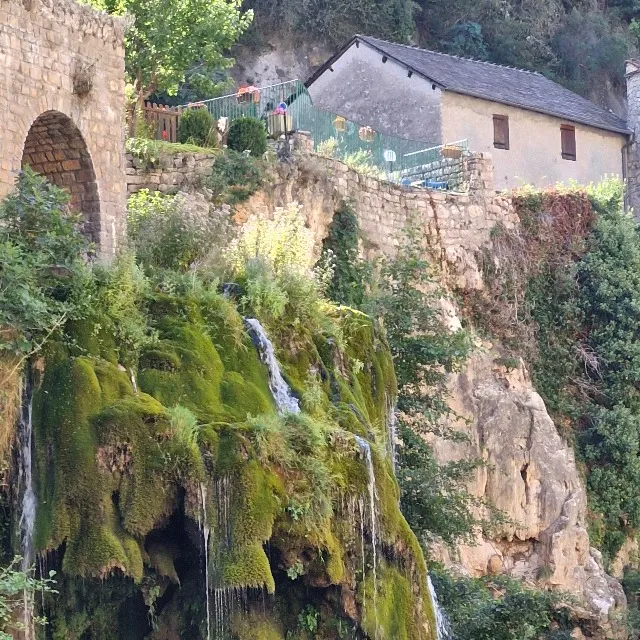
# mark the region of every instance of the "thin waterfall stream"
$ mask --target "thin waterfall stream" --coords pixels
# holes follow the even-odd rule
[[[210,526],[208,518],[207,505],[207,488],[205,484],[201,482],[200,487],[201,509],[202,509],[201,518],[202,516],[201,528],[203,539],[204,550],[205,592],[206,608],[207,640],[211,640],[211,624],[210,601],[209,574],[209,552]]]
[[[250,318],[245,318],[244,320],[249,334],[258,351],[262,362],[267,366],[269,373],[269,386],[278,410],[279,414],[292,413],[296,414],[300,413],[300,408],[298,400],[293,395],[290,388],[284,379],[282,375],[281,369],[276,357],[273,345],[260,322],[256,319]]]
[[[28,573],[31,569],[35,559],[34,546],[34,534],[37,504],[33,481],[32,453],[33,443],[32,411],[33,405],[33,393],[31,381],[27,374],[23,392],[23,401],[19,423],[19,433],[20,451],[19,470],[20,488],[22,495],[22,506],[19,524],[21,536],[22,571]],[[25,589],[23,596],[23,621],[25,628],[25,640],[35,640],[34,605],[33,595]]]
[[[375,637],[378,638],[378,629],[379,625],[378,621],[377,602],[377,571],[378,535],[379,527],[378,522],[377,505],[378,499],[371,447],[370,443],[365,439],[356,435],[355,438],[361,453],[366,463],[368,475],[368,493],[369,521],[372,546],[373,599],[375,622]],[[364,500],[361,498],[358,503],[360,512],[360,521],[363,522],[364,518]]]
[[[436,591],[430,576],[427,577],[429,591],[430,595],[436,623],[437,640],[449,640],[452,638],[450,626],[448,618],[445,612],[441,609],[439,605]]]

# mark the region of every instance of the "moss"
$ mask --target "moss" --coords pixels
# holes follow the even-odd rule
[[[385,640],[436,640],[435,628],[429,625],[425,628],[419,609],[416,605],[411,583],[398,569],[382,561],[379,565],[376,583],[371,572],[360,586],[358,595],[362,606],[362,627],[369,637],[376,637]],[[377,592],[374,597],[374,585],[377,585]]]
[[[254,384],[245,380],[241,374],[234,371],[225,373],[221,385],[222,400],[229,415],[241,421],[246,420],[247,416],[256,416],[262,413],[266,413],[273,409],[273,402],[270,392],[268,396]]]
[[[178,459],[174,452],[174,456],[167,455],[173,443],[168,443],[169,425],[164,407],[153,398],[144,393],[137,396],[124,398],[105,408],[95,419],[96,428],[99,432],[101,443],[109,451],[126,451],[124,466],[113,489],[119,492],[119,506],[124,528],[130,534],[141,537],[149,532],[164,518],[170,514],[174,504],[176,487],[176,470],[173,465]]]
[[[260,466],[257,461],[251,460],[242,467],[238,480],[234,484],[234,498],[232,522],[233,538],[235,544],[242,546],[255,542],[266,542],[271,536],[274,522],[279,505],[273,490],[276,481],[271,471]]]
[[[102,394],[99,382],[90,360],[83,358],[62,361],[60,365],[47,368],[43,383],[34,400],[34,429],[37,457],[37,488],[39,499],[35,542],[38,549],[57,548],[64,540],[79,534],[81,517],[74,505],[81,505],[85,515],[94,522],[101,520],[100,508],[102,491],[101,483],[95,471],[95,458],[97,450],[97,439],[89,419],[101,408]]]
[[[344,580],[346,571],[343,559],[343,549],[337,537],[330,531],[329,531],[325,539],[325,546],[328,556],[326,564],[326,572],[331,584],[338,585]]]
[[[231,551],[223,555],[221,560],[222,566],[222,582],[225,587],[233,587],[266,588],[267,592],[271,594],[275,592],[275,584],[268,559],[261,543],[255,542],[244,545],[237,545],[235,541]]]
[[[397,383],[393,367],[393,362],[387,345],[371,318],[359,312],[344,308],[343,313],[343,328],[347,344],[346,353],[351,371],[349,378],[352,392],[357,402],[358,407],[367,418],[370,424],[380,431],[386,424],[389,403],[397,394]]]
[[[71,356],[90,356],[104,359],[113,364],[117,364],[117,347],[114,333],[107,330],[112,324],[97,315],[91,315],[84,319],[69,322],[65,332],[72,337],[71,344]]]
[[[231,623],[231,630],[236,640],[284,640],[283,632],[280,626],[264,614],[252,611],[245,615],[237,614],[233,616]]]

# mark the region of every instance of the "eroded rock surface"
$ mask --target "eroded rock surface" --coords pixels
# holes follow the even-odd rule
[[[474,494],[498,507],[510,519],[489,538],[479,532],[476,546],[464,545],[453,551],[440,547],[434,550],[442,561],[468,575],[475,576],[504,573],[541,586],[568,592],[578,599],[582,608],[578,616],[589,621],[593,638],[625,638],[624,632],[618,625],[619,615],[627,604],[621,585],[604,571],[600,552],[590,547],[586,524],[586,493],[577,468],[573,448],[562,440],[547,412],[543,400],[534,389],[522,363],[509,369],[490,346],[472,356],[465,371],[451,377],[450,386],[452,408],[463,418],[454,426],[469,436],[468,443],[455,443],[439,439],[431,441],[438,458],[442,463],[468,456],[484,459],[486,465],[477,471],[471,486]]]

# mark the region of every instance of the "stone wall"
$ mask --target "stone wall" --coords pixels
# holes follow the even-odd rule
[[[483,286],[475,258],[477,251],[488,242],[490,231],[498,221],[511,229],[518,221],[508,196],[496,193],[493,188],[492,161],[489,154],[472,154],[466,161],[466,180],[469,184],[469,192],[465,194],[400,186],[360,174],[340,161],[311,153],[302,138],[296,141],[296,148],[292,161],[274,164],[265,182],[265,187],[246,202],[235,207],[235,221],[240,224],[253,215],[270,218],[277,207],[284,207],[294,202],[299,203],[319,246],[327,233],[335,212],[343,201],[353,206],[359,221],[365,255],[392,254],[396,251],[401,233],[410,218],[414,218],[423,228],[432,253],[458,286],[475,288]],[[203,177],[209,174],[215,159],[214,155],[179,154],[165,161],[162,168],[148,170],[132,157],[128,156],[127,172],[128,192],[133,193],[143,189],[168,193],[202,189]]]
[[[124,89],[124,22],[120,19],[111,17],[69,0],[1,0],[0,5],[0,113],[4,129],[0,138],[0,198],[9,192],[21,167],[28,164],[54,182],[70,190],[74,206],[83,213],[87,233],[100,247],[103,254],[114,254],[123,231],[126,190],[124,167],[125,94]]]
[[[336,210],[344,200],[353,206],[359,221],[365,255],[385,254],[392,255],[397,249],[400,235],[410,218],[414,218],[423,229],[433,254],[447,273],[455,278],[458,287],[482,287],[475,257],[477,250],[488,242],[490,231],[498,221],[510,228],[518,222],[509,197],[495,192],[493,188],[491,156],[487,155],[471,155],[468,161],[469,192],[465,194],[405,187],[361,175],[340,161],[304,153],[297,156],[296,161],[277,165],[274,176],[266,188],[253,196],[246,204],[236,207],[236,219],[240,223],[250,215],[271,216],[275,208],[294,202],[299,203],[319,244],[326,235]]]
[[[215,160],[215,154],[178,153],[174,155],[161,158],[157,167],[147,168],[141,161],[130,154],[126,154],[127,194],[132,194],[144,189],[154,192],[160,192],[166,194],[174,194],[180,191],[202,188],[205,179],[210,173]]]

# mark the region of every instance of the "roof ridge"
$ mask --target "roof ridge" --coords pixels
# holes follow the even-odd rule
[[[474,58],[459,56],[438,51],[431,49],[427,49],[414,45],[408,45],[403,43],[391,42],[372,36],[356,34],[355,38],[369,39],[386,44],[397,46],[417,51],[443,56],[457,60],[476,62],[477,63],[500,68],[513,70],[541,77],[547,77],[539,72],[517,67],[513,67],[508,65],[502,65],[497,63],[481,60]]]

